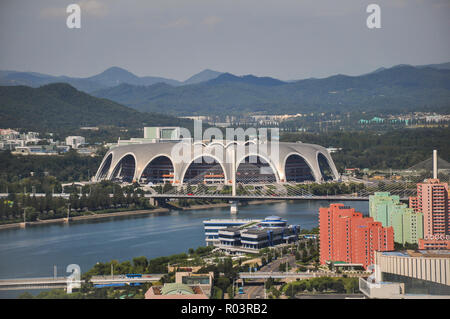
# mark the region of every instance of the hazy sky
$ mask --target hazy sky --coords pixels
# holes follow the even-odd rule
[[[450,0],[188,0],[0,0],[0,70],[34,71],[43,73],[84,77],[96,74],[111,66],[123,67],[140,76],[148,75],[160,76],[182,80],[206,68],[242,75],[248,74],[271,76],[285,80],[327,76],[338,73],[354,75],[365,73],[382,66],[388,67],[398,64],[422,64],[450,62]],[[77,2],[81,7],[81,29],[67,29],[66,6]],[[368,29],[366,8],[371,2],[381,6],[381,29]]]

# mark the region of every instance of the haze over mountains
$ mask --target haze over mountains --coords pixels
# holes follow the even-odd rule
[[[324,112],[375,111],[403,112],[408,111],[448,111],[450,107],[450,70],[427,67],[416,67],[403,65],[358,76],[337,75],[322,79],[309,79],[292,82],[284,82],[276,79],[249,75],[239,77],[226,72],[211,80],[195,84],[176,87],[161,83],[149,86],[139,86],[124,84],[111,88],[99,90],[91,93],[95,96],[110,99],[141,111],[163,112],[175,115],[208,115],[243,114],[253,112],[262,112],[268,114],[291,114],[322,111]]]
[[[56,82],[64,82],[80,90],[101,98],[105,98],[144,112],[157,112],[175,115],[242,114],[247,112],[284,113],[294,113],[316,111],[347,111],[362,110],[417,111],[421,110],[448,111],[450,107],[450,63],[417,66],[401,65],[390,68],[380,68],[370,73],[358,76],[336,75],[319,79],[315,78],[288,82],[269,77],[258,77],[251,75],[241,76],[209,70],[205,70],[182,82],[166,78],[149,76],[139,77],[126,70],[116,67],[110,68],[99,74],[86,78],[57,77],[33,72],[0,71],[0,85],[24,85],[34,87]]]
[[[78,89],[89,93],[97,90],[116,86],[125,83],[133,85],[148,86],[158,83],[165,83],[173,86],[177,86],[197,83],[215,78],[222,73],[211,70],[205,70],[191,77],[183,82],[171,79],[161,77],[149,76],[140,77],[124,69],[117,67],[111,67],[99,74],[85,78],[79,78],[63,76],[55,76],[33,72],[4,71],[0,71],[0,85],[10,86],[11,85],[24,85],[33,87],[37,87],[52,83],[67,83]]]

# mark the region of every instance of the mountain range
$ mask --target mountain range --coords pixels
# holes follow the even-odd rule
[[[106,98],[142,111],[162,112],[177,115],[218,115],[262,112],[266,114],[293,114],[305,112],[319,112],[384,111],[395,112],[418,111],[450,111],[450,70],[428,67],[417,67],[402,65],[358,76],[337,75],[321,79],[309,79],[290,82],[284,82],[273,78],[249,76],[236,76],[226,72],[211,80],[190,85],[176,86],[160,83],[149,86],[140,86],[125,84],[92,92],[94,96]]]
[[[111,100],[143,112],[155,112],[176,115],[208,115],[241,114],[251,112],[261,112],[274,114],[319,111],[398,111],[448,111],[450,107],[450,63],[417,66],[399,65],[389,68],[380,68],[370,73],[357,76],[337,75],[319,79],[313,78],[287,82],[269,77],[259,77],[252,75],[241,76],[209,70],[205,70],[182,82],[170,79],[149,76],[139,77],[128,71],[117,67],[112,67],[97,75],[85,78],[58,77],[32,72],[0,71],[0,86],[23,85],[36,87],[55,82],[64,82],[80,90],[100,98]]]
[[[0,85],[8,86],[13,85],[23,85],[33,87],[37,87],[52,83],[67,83],[78,89],[89,93],[97,90],[116,86],[125,83],[133,85],[148,86],[158,83],[165,83],[174,86],[178,86],[198,83],[216,78],[223,73],[207,69],[199,73],[192,76],[183,82],[171,79],[161,77],[149,76],[140,77],[122,68],[116,67],[111,67],[99,74],[89,77],[83,78],[79,78],[64,76],[54,76],[40,73],[32,72],[4,71],[0,71]]]

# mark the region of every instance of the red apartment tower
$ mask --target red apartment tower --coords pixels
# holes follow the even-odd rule
[[[320,261],[322,265],[329,261],[338,261],[355,264],[362,264],[365,269],[374,262],[374,255],[375,251],[390,251],[394,250],[394,233],[392,227],[382,227],[382,223],[375,221],[370,217],[363,217],[362,213],[356,212],[354,208],[347,207],[342,204],[331,204],[330,207],[320,208],[319,213],[320,243]]]
[[[411,197],[409,201],[410,205],[415,211],[423,213],[424,238],[419,240],[419,249],[450,249],[450,225],[449,202],[449,189],[447,183],[442,183],[437,179],[429,179],[424,182],[417,184],[417,197]]]

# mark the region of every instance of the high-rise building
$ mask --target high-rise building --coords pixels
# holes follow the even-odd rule
[[[347,207],[342,204],[331,204],[330,207],[320,208],[319,213],[320,243],[320,261],[322,265],[329,261],[337,262],[336,261],[354,264],[359,264],[366,268],[374,262],[374,255],[375,251],[390,251],[394,249],[394,233],[392,227],[383,227],[381,222],[374,221],[373,217],[363,217],[362,213],[356,212],[354,208]]]
[[[412,208],[408,208],[406,204],[400,202],[400,198],[396,195],[392,195],[388,192],[377,192],[373,195],[369,196],[369,214],[374,220],[382,223],[382,226],[387,227],[392,226],[394,230],[394,241],[401,244],[410,243],[418,243],[419,238],[423,238],[423,214],[420,212],[415,212]]]
[[[450,225],[449,202],[449,189],[447,183],[441,183],[439,179],[433,178],[417,184],[417,197],[410,198],[410,206],[414,211],[423,213],[424,234],[423,239],[419,240],[419,249],[450,249]]]

